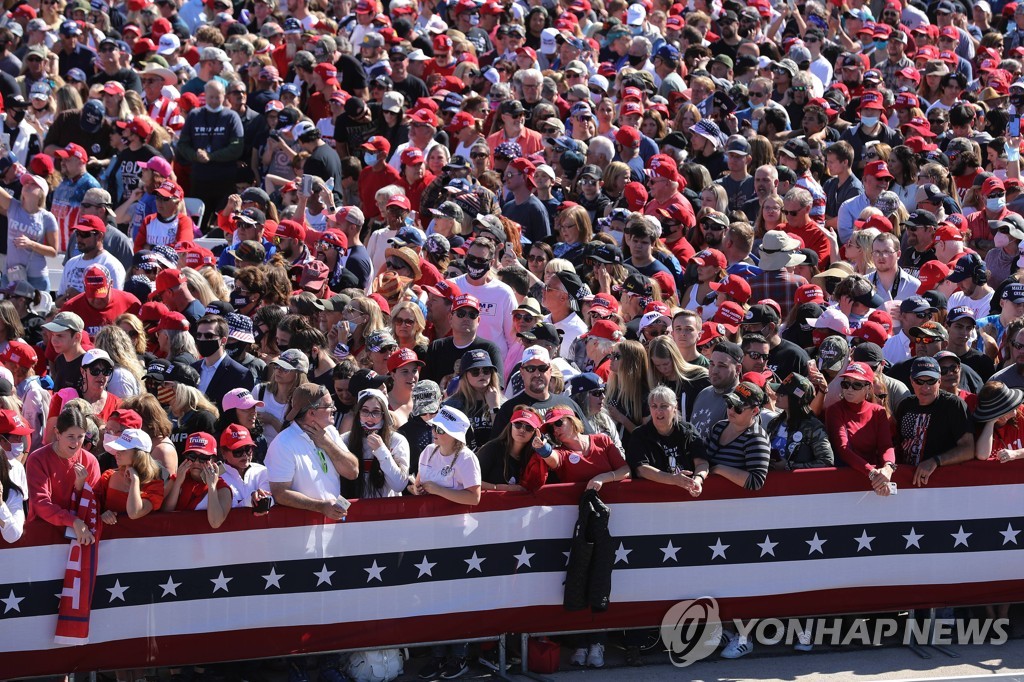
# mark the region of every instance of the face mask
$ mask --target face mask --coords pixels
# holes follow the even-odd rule
[[[470,279],[478,280],[484,278],[490,269],[489,265],[479,266],[471,266],[467,264],[467,273]]]
[[[1012,95],[1014,96],[1010,96],[1009,101],[1014,107],[1019,108],[1024,105],[1024,96],[1016,95]]]
[[[887,43],[883,41],[874,41],[874,47],[875,51],[880,52],[885,51],[887,47]]]
[[[243,348],[243,343],[235,343],[226,345],[225,349],[227,353],[231,358],[236,359],[242,354]]]
[[[222,105],[218,107],[214,108],[209,105],[205,105],[205,107],[209,112],[214,113],[219,113],[224,110],[224,106]]]
[[[474,14],[475,15],[471,15],[469,19],[469,23],[471,26],[475,26],[479,25],[480,21],[480,17],[479,16]]]
[[[751,119],[750,121],[751,127],[754,132],[757,132],[759,127],[760,119]]]
[[[200,355],[204,358],[210,357],[220,349],[221,345],[219,338],[214,340],[200,340],[196,341],[196,347]]]
[[[377,164],[379,160],[378,156],[374,154],[366,153],[363,157],[364,163],[368,166],[373,166]]]
[[[1003,209],[1006,205],[1006,201],[1005,196],[1001,197],[995,198],[990,198],[986,200],[986,208],[990,211],[999,211]]]
[[[368,432],[374,432],[378,431],[382,427],[380,423],[373,425],[369,424],[361,419],[360,423],[363,429]]]
[[[25,450],[25,443],[22,441],[18,442],[10,442],[11,448],[8,453],[9,454],[9,458],[14,459],[20,458],[24,454]]]
[[[997,248],[1003,248],[1010,244],[1010,239],[1009,235],[1002,233],[997,233],[994,237],[994,243]]]
[[[602,99],[602,95],[599,93],[591,93],[592,99],[595,105],[600,103]]]
[[[754,110],[762,109],[765,105],[765,103],[761,102],[760,103],[756,102],[751,102],[750,104],[750,108]]]
[[[628,55],[628,62],[632,67],[637,68],[643,65],[646,61],[646,57],[642,55],[638,56],[632,55]]]
[[[862,125],[867,128],[871,128],[877,125],[880,121],[880,117],[876,116],[862,116],[860,120]]]
[[[355,333],[358,323],[354,321],[345,321],[348,328],[348,332],[350,335]]]
[[[158,390],[157,397],[158,401],[161,405],[168,406],[173,401],[175,394],[175,389],[172,387],[164,386],[162,385]]]

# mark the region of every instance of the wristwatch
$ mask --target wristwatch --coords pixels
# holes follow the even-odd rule
[[[898,466],[895,462],[886,462],[882,465],[891,467],[892,471],[894,472],[897,470]]]

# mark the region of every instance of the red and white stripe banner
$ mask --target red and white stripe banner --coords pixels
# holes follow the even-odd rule
[[[402,498],[353,502],[347,522],[334,524],[312,514],[279,508],[263,518],[237,508],[219,530],[210,530],[204,513],[153,514],[136,522],[124,520],[104,531],[92,607],[89,645],[64,648],[53,643],[69,545],[57,528],[33,523],[20,543],[0,550],[0,654],[4,678],[100,669],[176,665],[531,632],[658,625],[668,608],[681,599],[716,596],[725,618],[854,613],[934,606],[1019,601],[1024,585],[1024,464],[977,463],[939,469],[926,489],[913,489],[909,467],[898,471],[899,495],[882,499],[869,491],[865,476],[848,469],[771,473],[763,490],[752,494],[719,479],[710,481],[699,500],[678,489],[640,481],[605,486],[600,496],[612,506],[611,527],[616,553],[610,609],[606,613],[566,612],[561,608],[566,559],[582,486],[548,485],[536,494],[487,493],[477,508],[457,507],[440,499]]]

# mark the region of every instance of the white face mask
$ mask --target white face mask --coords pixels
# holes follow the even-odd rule
[[[21,457],[25,452],[25,443],[21,441],[16,442],[10,441],[11,448],[7,456],[11,459],[16,459]]]
[[[219,113],[224,110],[224,106],[222,105],[216,108],[214,108],[209,105],[205,105],[205,108],[212,113]]]

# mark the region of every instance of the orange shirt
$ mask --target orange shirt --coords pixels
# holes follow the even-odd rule
[[[111,479],[116,475],[123,475],[118,468],[104,471],[97,486],[96,492],[103,511],[113,511],[117,513],[126,513],[128,496],[126,491],[116,489],[110,485]],[[143,500],[149,500],[154,510],[159,510],[162,504],[164,496],[164,482],[159,478],[140,485],[140,493]]]

